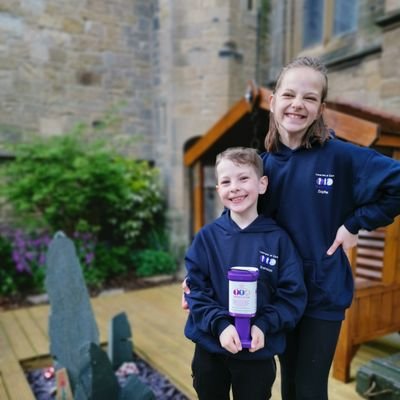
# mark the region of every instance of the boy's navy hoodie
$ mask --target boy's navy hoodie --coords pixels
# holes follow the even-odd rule
[[[308,292],[308,302],[305,315],[319,319],[332,320],[340,320],[344,318],[344,311],[351,304],[353,293],[353,278],[351,269],[346,255],[340,246],[332,256],[325,254],[334,241],[338,228],[343,224],[351,233],[356,233],[361,229],[372,230],[378,227],[390,224],[400,211],[400,163],[373,150],[356,146],[336,139],[331,139],[323,145],[315,144],[311,149],[299,148],[294,151],[282,144],[277,152],[263,154],[264,170],[269,179],[268,191],[262,200],[263,213],[274,218],[291,236],[303,260],[305,279]]]
[[[285,346],[285,331],[293,328],[301,317],[306,303],[306,293],[303,276],[303,271],[300,258],[290,238],[272,219],[260,216],[243,230],[229,217],[231,212],[227,211],[212,223],[205,226],[198,232],[185,257],[187,272],[187,282],[191,292],[186,297],[190,310],[185,329],[186,336],[209,352],[223,354],[242,359],[266,359],[282,352]],[[250,266],[259,268],[259,276],[257,284],[257,313],[250,323],[256,325],[265,333],[265,347],[253,353],[245,349],[234,355],[220,346],[219,334],[230,324],[234,324],[233,318],[229,316],[228,269],[234,266]]]

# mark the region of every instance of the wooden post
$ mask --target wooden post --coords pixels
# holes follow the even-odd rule
[[[203,167],[200,161],[199,161],[194,164],[193,169],[193,226],[194,232],[191,233],[195,234],[204,224],[204,178]]]

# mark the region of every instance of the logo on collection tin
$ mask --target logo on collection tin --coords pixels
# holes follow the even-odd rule
[[[333,187],[334,181],[334,175],[332,174],[325,174],[317,173],[315,174],[316,178],[315,183],[317,189],[317,193],[326,195],[330,192]]]
[[[245,296],[249,296],[250,295],[250,291],[247,289],[234,289],[233,291],[233,295],[236,296],[241,297]]]

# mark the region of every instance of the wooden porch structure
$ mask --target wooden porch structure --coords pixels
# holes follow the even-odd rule
[[[359,242],[349,255],[355,278],[356,289],[353,304],[346,314],[346,318],[343,324],[333,364],[333,377],[344,382],[350,381],[350,363],[361,344],[387,334],[400,331],[400,315],[398,311],[400,303],[400,220],[398,217],[392,225],[374,232],[360,232]],[[184,154],[184,163],[192,173],[192,204],[193,234],[204,224],[203,167],[214,163],[216,154],[230,146],[249,146],[263,150],[263,141],[268,128],[269,114],[268,98],[272,92],[266,88],[258,88],[251,84],[247,95],[236,103],[214,126],[194,143]],[[391,115],[355,104],[345,103],[327,102],[327,108],[325,112],[325,120],[328,126],[334,129],[338,138],[363,146],[373,147],[379,151],[400,161],[400,117]]]

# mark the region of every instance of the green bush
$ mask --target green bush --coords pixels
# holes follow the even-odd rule
[[[165,251],[161,250],[146,249],[138,252],[133,256],[133,261],[136,267],[136,275],[140,277],[147,277],[159,274],[171,274],[176,271],[177,265],[175,260],[172,255]]]
[[[23,215],[25,227],[30,216],[35,225],[41,224],[50,228],[54,231],[62,230],[69,236],[76,231],[80,224],[85,224],[98,233],[100,240],[128,242],[133,245],[135,239],[139,237],[144,228],[155,224],[158,215],[164,211],[158,171],[144,161],[140,162],[122,157],[102,142],[86,140],[80,128],[61,137],[53,137],[45,141],[38,137],[30,143],[19,145],[15,150],[16,159],[0,170],[5,182],[1,185],[0,192],[13,206],[18,215]]]
[[[17,271],[13,262],[12,257],[11,243],[7,239],[0,236],[0,258],[1,262],[0,271],[0,295],[6,295],[15,294],[18,289],[16,280],[17,276]]]
[[[50,236],[59,230],[65,232],[75,243],[85,278],[88,286],[99,286],[108,279],[128,272],[133,266],[131,253],[152,246],[152,236],[147,232],[163,232],[165,228],[165,206],[159,179],[159,171],[146,161],[138,161],[123,156],[106,141],[100,139],[84,125],[79,125],[73,130],[63,135],[48,138],[32,137],[30,142],[17,144],[12,150],[15,155],[14,160],[0,166],[0,195],[5,201],[8,211],[12,205],[13,229],[15,233],[18,227],[31,240],[31,232],[47,232]],[[12,292],[18,290],[28,281],[27,287],[39,289],[43,286],[44,262],[32,241],[18,241],[15,236],[11,238],[11,250],[2,249],[0,244],[0,253],[18,254],[18,260],[14,260],[17,275],[0,270],[1,292]]]

